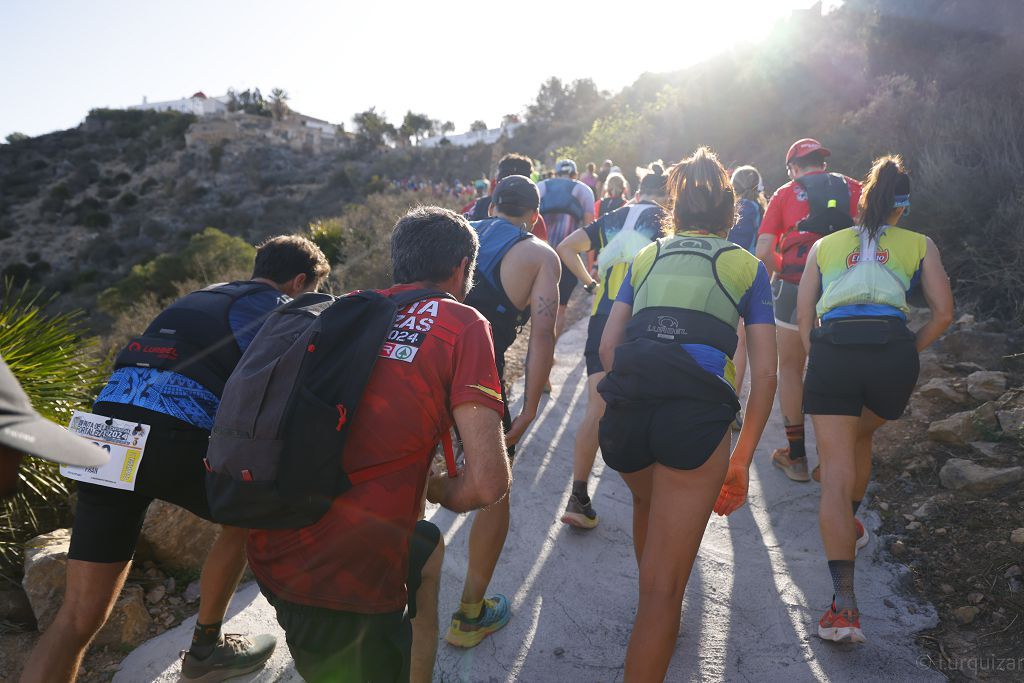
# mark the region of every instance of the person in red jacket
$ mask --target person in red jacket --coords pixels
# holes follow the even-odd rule
[[[782,469],[791,480],[805,482],[810,480],[806,457],[804,419],[802,408],[803,378],[806,356],[799,334],[796,315],[797,292],[807,252],[818,235],[798,230],[797,225],[811,214],[807,190],[812,177],[827,174],[826,158],[832,153],[815,139],[804,138],[791,145],[786,157],[787,172],[791,180],[776,191],[769,202],[758,232],[756,254],[773,275],[774,315],[778,340],[779,364],[779,398],[789,446],[773,451],[773,463]],[[850,225],[856,213],[861,190],[860,182],[838,174],[828,174],[844,183],[849,198],[846,206],[832,206],[848,210]]]

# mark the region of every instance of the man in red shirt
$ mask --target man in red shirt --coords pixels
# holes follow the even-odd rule
[[[797,224],[810,215],[810,206],[804,185],[808,178],[826,173],[826,159],[831,152],[816,140],[807,138],[796,141],[790,148],[786,156],[787,171],[791,181],[778,189],[770,200],[760,227],[755,253],[774,276],[773,289],[774,307],[779,357],[779,383],[778,392],[789,446],[773,451],[773,463],[782,469],[791,480],[806,482],[810,480],[807,464],[804,437],[804,418],[802,409],[803,379],[806,356],[797,326],[796,309],[797,291],[807,251],[814,236],[797,229]],[[837,174],[832,174],[845,182],[849,197],[849,216],[856,217],[861,188],[859,181]]]
[[[358,485],[338,497],[321,521],[300,529],[251,531],[248,546],[248,559],[265,595],[276,610],[298,671],[308,681],[407,681],[410,675],[411,618],[415,603],[406,586],[418,584],[420,567],[410,566],[410,543],[415,529],[417,542],[441,543],[439,530],[428,522],[417,523],[426,486],[428,498],[458,513],[491,505],[507,493],[510,476],[501,429],[503,410],[489,324],[476,310],[460,303],[468,292],[478,249],[478,237],[463,217],[445,209],[426,207],[413,210],[397,222],[390,241],[395,284],[385,294],[412,289],[432,289],[452,295],[418,301],[400,310],[361,399],[342,458],[348,473],[421,453],[412,465]],[[458,477],[427,476],[435,446],[454,424],[459,430],[465,454],[465,466]],[[430,607],[436,630],[436,603]],[[430,674],[431,662],[417,676]],[[431,552],[417,552],[420,562]]]

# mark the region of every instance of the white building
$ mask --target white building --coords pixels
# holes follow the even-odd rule
[[[226,113],[228,109],[227,104],[230,98],[226,95],[210,98],[200,91],[187,98],[177,100],[158,102],[148,102],[144,96],[142,104],[131,106],[127,109],[136,110],[175,111],[184,114],[192,114],[199,117],[210,115]]]
[[[436,147],[444,140],[455,146],[468,147],[479,143],[492,144],[496,142],[505,134],[511,138],[516,130],[524,124],[518,123],[506,123],[498,128],[481,131],[473,131],[456,135],[445,135],[435,136],[421,140],[419,144],[422,147]]]

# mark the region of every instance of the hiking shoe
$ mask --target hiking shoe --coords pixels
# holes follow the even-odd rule
[[[857,534],[855,548],[855,554],[869,543],[871,537],[870,534],[863,525],[860,520],[855,517],[854,521]]]
[[[866,639],[860,627],[859,613],[852,610],[846,610],[836,613],[834,603],[819,620],[818,635],[822,639],[840,643],[865,643]]]
[[[592,506],[592,501],[583,504],[574,493],[570,497],[563,515],[561,521],[576,528],[587,530],[595,528],[598,524],[598,518]]]
[[[821,479],[820,474],[820,465],[816,465],[811,472],[811,476],[814,481],[820,483]]]
[[[790,459],[789,455],[790,451],[789,448],[778,448],[773,452],[772,457],[773,464],[783,470],[787,477],[794,481],[802,482],[806,482],[810,481],[810,476],[808,472],[806,457],[794,460]]]
[[[235,634],[223,634],[212,654],[201,660],[188,651],[181,651],[182,664],[180,680],[192,683],[215,683],[260,669],[272,655],[276,646],[276,637],[269,635],[260,635],[252,638]]]
[[[476,646],[487,636],[503,628],[510,621],[511,614],[508,599],[503,595],[497,594],[491,598],[484,599],[479,617],[474,620],[470,620],[460,611],[453,614],[450,626],[445,636],[445,641],[454,646],[464,648],[471,648]]]

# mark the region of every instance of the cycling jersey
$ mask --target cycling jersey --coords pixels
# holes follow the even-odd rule
[[[622,207],[593,222],[584,229],[590,241],[590,249],[600,253],[620,235],[629,223],[635,239],[632,245],[623,245],[627,251],[606,266],[607,260],[602,258],[599,264],[601,268],[599,283],[596,290],[591,315],[608,314],[624,279],[634,256],[643,246],[663,235],[662,224],[666,213],[657,203],[645,201],[629,207]]]
[[[724,380],[734,388],[735,372],[732,360],[737,344],[736,327],[741,316],[747,324],[774,324],[769,275],[763,264],[753,255],[722,238],[700,231],[693,231],[657,240],[637,254],[615,300],[633,306],[633,317],[627,328],[627,339],[646,338],[679,343],[701,368]]]
[[[908,311],[907,293],[918,284],[927,247],[927,240],[923,235],[894,226],[885,226],[876,241],[869,242],[866,231],[859,227],[845,229],[823,238],[818,242],[817,264],[821,278],[821,296],[817,305],[817,315],[824,320],[844,317],[877,316],[893,316],[905,319]]]

